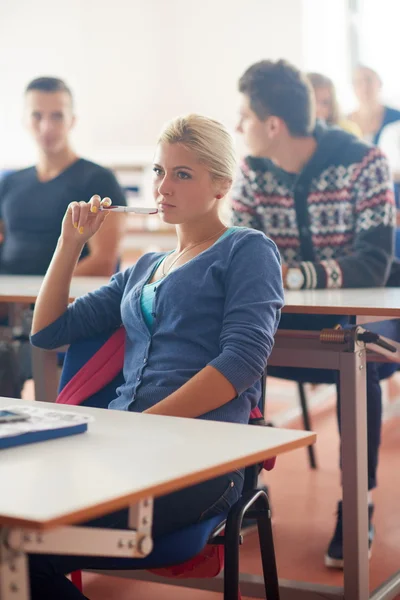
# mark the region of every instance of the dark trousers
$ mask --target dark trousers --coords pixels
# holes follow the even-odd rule
[[[154,503],[154,509],[152,535],[156,539],[198,522],[226,512],[240,497],[243,489],[244,475],[243,470],[234,472],[156,499]],[[125,558],[92,557],[82,556],[30,555],[29,560],[31,596],[31,600],[81,600],[85,598],[64,575],[80,569],[132,569],[131,559]],[[88,522],[84,526],[121,529],[128,529],[128,510],[122,510]]]
[[[368,489],[370,490],[376,487],[378,481],[376,477],[381,436],[382,410],[382,395],[380,381],[392,375],[398,368],[398,364],[376,363],[368,363],[367,368],[367,432],[368,454]],[[308,369],[277,367],[268,367],[268,375],[305,383],[335,383],[337,387],[337,412],[340,432],[340,391],[337,371],[307,368]],[[331,328],[338,324],[344,324],[349,320],[341,316],[309,315],[311,316],[283,314],[280,324],[280,329],[309,330],[320,330],[324,328]]]

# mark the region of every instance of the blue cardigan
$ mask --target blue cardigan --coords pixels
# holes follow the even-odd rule
[[[280,259],[276,247],[263,233],[245,228],[240,228],[171,273],[159,283],[155,283],[156,290],[153,307],[154,325],[151,333],[144,321],[140,305],[141,290],[149,279],[162,253],[150,253],[145,255],[132,267],[113,276],[109,284],[76,300],[57,320],[31,337],[32,344],[48,350],[118,328],[122,323],[126,331],[126,345],[124,365],[125,382],[117,391],[117,397],[110,402],[109,408],[141,412],[154,405],[178,389],[208,364],[219,370],[231,383],[238,394],[232,401],[202,416],[207,419],[241,423],[248,423],[250,411],[257,405],[260,397],[260,379],[273,346],[273,338],[279,322],[283,299]]]

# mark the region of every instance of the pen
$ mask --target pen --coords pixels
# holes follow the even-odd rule
[[[107,207],[101,206],[99,211],[122,212],[126,213],[149,214],[154,214],[158,213],[158,209],[155,207],[142,207],[120,206],[113,206]]]

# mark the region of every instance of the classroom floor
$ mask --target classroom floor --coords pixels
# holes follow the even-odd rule
[[[273,523],[279,576],[285,579],[294,579],[342,586],[342,573],[324,568],[323,557],[334,526],[336,506],[340,491],[340,482],[338,465],[338,440],[335,410],[334,390],[326,386],[320,386],[309,393],[313,401],[312,418],[313,429],[319,434],[316,446],[318,468],[315,472],[309,469],[306,450],[302,449],[280,457],[274,470],[266,475],[265,479],[269,486],[273,511]],[[370,568],[370,580],[371,590],[377,587],[389,576],[400,568],[400,472],[399,465],[400,433],[400,419],[394,408],[399,403],[392,401],[387,410],[393,416],[384,423],[379,474],[379,487],[374,494],[376,534]],[[219,600],[222,596],[218,594],[89,574],[84,574],[85,594],[92,600],[154,600],[160,598],[164,600]],[[269,386],[269,397],[275,399],[269,403],[269,417],[281,424],[284,420],[286,427],[302,428],[299,419],[294,417],[297,407],[296,390],[292,383],[276,382]],[[246,535],[241,552],[241,570],[251,573],[262,573],[257,548],[257,535]],[[32,397],[32,391],[28,388],[25,392],[24,397]]]

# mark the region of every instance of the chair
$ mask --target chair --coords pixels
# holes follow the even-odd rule
[[[301,382],[298,382],[298,390],[301,407],[302,412],[303,424],[304,429],[308,431],[312,431],[311,420],[308,406],[308,402],[305,390],[305,384]],[[308,446],[307,449],[308,454],[309,462],[311,469],[317,469],[317,464],[316,459],[315,450],[313,446]]]
[[[240,600],[239,579],[239,547],[242,542],[241,531],[243,517],[251,518],[257,521],[266,597],[270,600],[279,600],[279,590],[271,522],[271,515],[268,497],[265,491],[257,489],[257,479],[262,466],[257,464],[246,468],[244,486],[242,497],[226,514],[217,516],[155,540],[153,550],[150,555],[142,559],[126,559],[126,570],[148,570],[173,578],[184,578],[213,577],[219,574],[225,562],[224,577],[224,600]],[[71,344],[66,354],[60,385],[60,392],[83,366],[107,341],[109,334]],[[115,389],[123,380],[121,372],[109,384],[82,403],[86,405],[106,408],[110,398],[115,397]],[[70,574],[76,586],[82,589],[81,571]],[[264,393],[260,403],[262,409],[264,404]],[[265,391],[265,378],[262,387]]]
[[[311,420],[310,415],[305,387],[306,381],[292,380],[297,382],[297,384],[304,430],[309,431],[313,431],[311,424]],[[317,464],[316,455],[315,451],[314,446],[308,446],[307,449],[309,464],[311,469],[317,469]],[[265,392],[266,384],[264,384],[264,388],[263,397],[265,400]],[[270,376],[282,378],[278,375],[274,373]]]

